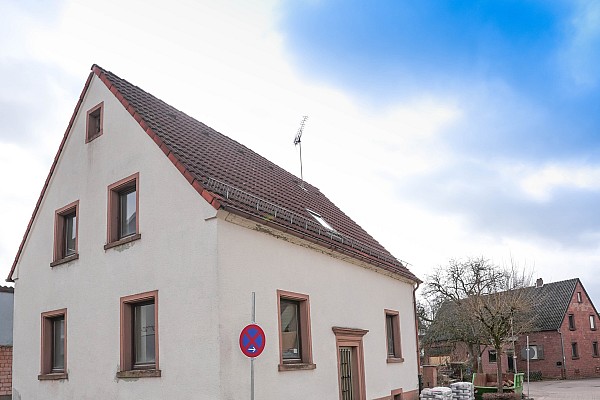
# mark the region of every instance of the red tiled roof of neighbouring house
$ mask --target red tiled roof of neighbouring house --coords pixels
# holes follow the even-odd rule
[[[385,270],[399,274],[415,282],[419,281],[407,268],[363,229],[337,207],[315,187],[305,182],[302,189],[298,178],[241,144],[218,132],[112,73],[94,65],[92,70],[105,84],[196,190],[215,208],[221,208],[287,232],[367,262]],[[333,227],[333,231],[324,228],[308,214],[307,209],[317,212]]]
[[[0,292],[9,293],[14,293],[14,287],[6,286],[0,286]]]

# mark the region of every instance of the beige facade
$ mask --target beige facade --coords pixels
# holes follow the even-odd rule
[[[97,76],[93,75],[43,196],[12,275],[15,285],[13,399],[242,399],[250,396],[250,361],[240,351],[238,344],[240,330],[250,322],[251,293],[256,292],[256,322],[262,326],[268,339],[264,353],[255,360],[255,381],[257,398],[334,399],[339,397],[338,352],[334,327],[369,330],[362,338],[366,398],[390,398],[392,391],[414,394],[418,386],[413,295],[414,283],[399,276],[224,211],[217,211],[196,191]],[[148,292],[156,293],[157,374],[134,377],[121,375],[122,321],[122,298]],[[304,294],[309,297],[313,367],[281,372],[277,290]],[[111,185],[135,174],[137,178],[137,218],[139,238],[117,246],[107,246],[108,200]],[[43,314],[65,309],[65,372],[61,377],[41,374]],[[53,266],[56,211],[77,202],[77,257]],[[389,362],[386,350],[386,310],[397,310],[400,326],[402,359]],[[103,101],[103,133],[86,143],[86,113]]]

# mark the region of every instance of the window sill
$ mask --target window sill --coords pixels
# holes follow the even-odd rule
[[[78,259],[80,254],[76,253],[69,256],[54,261],[50,263],[50,267],[53,267],[70,262]]]
[[[145,369],[143,370],[135,370],[121,371],[117,372],[116,377],[119,378],[138,378],[157,377],[161,377],[161,370],[157,369]]]
[[[42,381],[43,380],[67,380],[68,378],[68,374],[66,373],[51,373],[47,374],[42,374],[38,375],[38,380]]]
[[[312,370],[316,369],[316,364],[310,363],[290,363],[288,364],[279,364],[278,366],[278,370],[281,371],[287,371],[306,370]]]
[[[107,243],[104,247],[105,250],[132,242],[141,239],[141,234],[138,233],[118,240],[110,243]]]
[[[86,144],[92,141],[97,138],[103,134],[103,131],[99,131],[101,132],[97,133],[94,135],[88,138],[87,137],[85,142]]]
[[[400,363],[404,362],[404,358],[400,357],[388,357],[386,361],[388,363]]]
[[[576,357],[572,357],[572,360],[577,360],[581,357],[577,356]]]

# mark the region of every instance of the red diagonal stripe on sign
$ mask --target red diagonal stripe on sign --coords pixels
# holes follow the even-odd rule
[[[250,346],[253,345],[257,348],[260,347],[256,342],[256,339],[260,336],[260,332],[257,331],[256,335],[255,335],[252,337],[249,332],[247,332],[246,337],[247,337],[249,342],[246,347],[248,350]]]

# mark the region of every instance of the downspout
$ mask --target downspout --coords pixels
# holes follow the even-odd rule
[[[419,288],[420,282],[417,280],[416,285],[413,289],[413,305],[415,324],[415,333],[416,345],[417,375],[419,378],[419,394],[421,390],[421,380],[420,359],[419,336],[419,331],[417,311],[416,302],[416,290]]]
[[[562,333],[559,328],[557,331],[559,333],[561,340],[562,360],[562,368],[564,373],[563,374],[562,379],[567,379],[566,362],[566,360],[564,348],[564,342]]]

